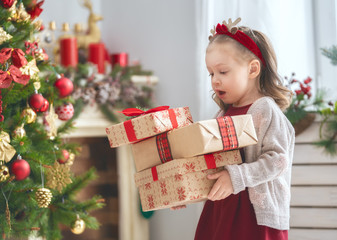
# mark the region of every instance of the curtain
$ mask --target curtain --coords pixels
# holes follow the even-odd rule
[[[280,77],[289,76],[294,72],[298,79],[302,80],[310,75],[314,80],[314,84],[313,89],[317,88],[318,81],[317,68],[319,64],[316,59],[318,46],[316,36],[314,31],[316,26],[315,17],[317,15],[313,7],[318,4],[315,0],[311,1],[303,0],[292,1],[292,0],[225,0],[198,0],[196,11],[197,44],[198,58],[197,60],[198,78],[199,103],[200,107],[199,119],[202,120],[213,117],[218,108],[211,98],[211,85],[207,70],[205,66],[205,52],[208,42],[209,31],[216,24],[230,18],[234,21],[238,16],[242,19],[239,25],[245,25],[257,30],[261,31],[267,35],[271,41],[277,56]],[[336,0],[330,0],[325,2],[331,4]],[[326,1],[319,1],[321,3]]]

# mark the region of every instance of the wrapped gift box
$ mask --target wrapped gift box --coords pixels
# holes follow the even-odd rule
[[[197,122],[185,127],[166,132],[140,142],[131,145],[137,171],[141,171],[159,164],[167,162],[173,159],[186,158],[213,152],[224,151],[243,147],[257,143],[257,139],[251,115],[238,115],[240,116],[225,117]]]
[[[188,107],[183,107],[181,108],[177,108],[164,110],[150,113],[146,114],[140,116],[126,121],[122,123],[116,124],[106,128],[106,131],[111,147],[117,147],[121,145],[136,142],[141,140],[158,134],[167,131],[177,128],[186,126],[192,123],[193,121]]]
[[[223,165],[238,164],[242,162],[239,150],[230,151],[210,154],[184,159],[176,159],[171,161],[143,171],[135,174],[135,181],[137,188],[138,186],[143,211],[147,211],[161,209],[181,205],[189,204],[207,199],[208,194],[216,180],[211,180],[207,179],[207,175],[213,173],[223,170]]]

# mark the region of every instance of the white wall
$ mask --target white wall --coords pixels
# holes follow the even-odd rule
[[[144,69],[153,71],[155,75],[159,77],[160,81],[156,89],[157,105],[168,105],[172,107],[189,106],[193,116],[198,117],[198,103],[196,76],[196,38],[195,15],[195,0],[173,0],[169,1],[147,0],[138,1],[134,0],[100,0],[92,0],[95,13],[100,13],[105,18],[100,24],[102,32],[102,40],[106,45],[110,53],[125,51],[129,53],[129,61],[139,60]],[[195,204],[187,207],[187,209],[177,211],[165,210],[156,211],[150,221],[150,234],[151,240],[193,239],[195,230],[202,204]],[[49,21],[55,20],[59,29],[63,22],[69,22],[72,29],[74,24],[80,22],[86,24],[88,11],[79,5],[80,1],[72,0],[63,0],[53,1],[49,0],[44,3],[41,18],[47,26]]]
[[[194,0],[183,1],[177,0],[168,1],[148,0],[141,1],[131,0],[113,1],[102,1],[102,13],[104,17],[103,26],[104,30],[102,34],[103,40],[111,53],[125,51],[129,53],[129,57],[131,61],[136,60],[140,61],[144,69],[153,70],[160,80],[156,93],[158,105],[169,105],[173,107],[186,106],[190,107],[193,115],[197,116],[196,76],[195,65],[196,58],[195,47],[195,38],[196,34],[194,16]]]
[[[169,105],[174,107],[183,106],[190,106],[193,116],[198,116],[196,72],[196,39],[195,16],[195,0],[173,0],[169,1],[147,0],[142,1],[130,0],[117,1],[113,0],[111,1],[102,1],[102,13],[104,17],[103,26],[103,40],[111,53],[123,51],[129,52],[130,60],[139,60],[144,68],[153,70],[160,80],[156,93],[158,105]],[[189,205],[187,209],[177,211],[165,210],[156,211],[150,221],[150,240],[193,239],[195,229],[199,216],[199,212],[200,205]]]

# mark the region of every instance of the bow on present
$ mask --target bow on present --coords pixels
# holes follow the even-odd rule
[[[11,65],[7,71],[4,71],[0,70],[0,88],[8,88],[12,82],[13,81],[25,85],[27,84],[30,78],[30,76],[28,75],[23,75],[20,70],[16,67],[12,65]]]
[[[8,60],[10,58],[12,58],[12,64],[18,68],[19,68],[27,64],[28,62],[25,57],[25,54],[21,49],[17,48],[4,48],[0,50],[0,63],[2,64]]]
[[[149,110],[145,111],[142,110],[137,108],[128,108],[121,111],[119,111],[119,113],[123,113],[126,116],[138,116],[143,115],[160,111],[167,110],[169,109],[169,106],[158,106],[160,107],[153,108]]]
[[[0,161],[2,161],[9,162],[12,158],[15,155],[16,151],[9,143],[10,143],[10,138],[9,134],[5,132],[1,132],[0,135]]]

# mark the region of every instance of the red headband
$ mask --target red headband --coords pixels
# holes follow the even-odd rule
[[[233,26],[238,23],[241,19],[240,18],[232,23],[230,18],[227,25],[225,20],[222,25],[219,23],[215,29],[211,30],[212,36],[224,34],[234,39],[238,42],[242,44],[244,46],[260,59],[265,66],[265,62],[261,52],[258,46],[257,45],[248,35],[241,31],[236,27]]]

